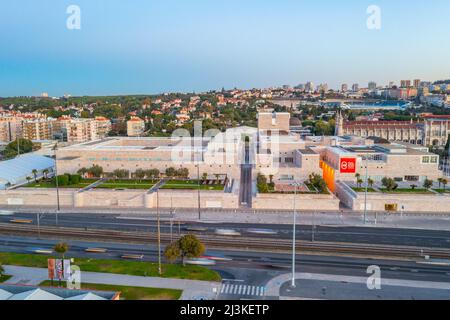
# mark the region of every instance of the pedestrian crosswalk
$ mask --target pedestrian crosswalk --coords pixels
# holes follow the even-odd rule
[[[255,286],[240,284],[232,284],[226,283],[222,285],[220,293],[224,295],[231,295],[248,296],[252,296],[261,297],[265,295],[265,287],[261,286]]]

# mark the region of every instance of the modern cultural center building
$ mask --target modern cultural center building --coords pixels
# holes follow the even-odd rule
[[[196,179],[198,174],[223,175],[236,180],[240,179],[242,164],[252,164],[254,179],[259,174],[270,176],[278,183],[289,183],[306,180],[311,173],[322,174],[332,192],[336,181],[354,181],[357,173],[364,177],[367,163],[370,178],[379,182],[385,177],[393,178],[399,181],[421,182],[427,179],[437,180],[442,174],[439,168],[439,157],[428,152],[426,147],[404,143],[398,143],[375,145],[371,139],[350,136],[340,137],[303,137],[290,131],[289,126],[290,115],[286,113],[258,113],[258,128],[242,127],[229,129],[225,132],[215,132],[194,138],[184,135],[167,138],[147,138],[113,137],[97,141],[79,144],[57,150],[57,164],[59,173],[75,173],[82,168],[98,165],[102,167],[105,173],[110,173],[117,169],[126,169],[131,175],[138,169],[157,169],[163,174],[167,168],[187,168],[191,178]]]
[[[403,185],[414,184],[420,187],[427,178],[435,181],[443,175],[439,168],[439,158],[420,145],[412,145],[405,143],[375,144],[373,140],[364,137],[346,136],[303,137],[290,130],[290,113],[260,112],[258,116],[258,128],[242,127],[228,129],[224,132],[214,131],[202,132],[200,123],[196,123],[194,138],[187,131],[179,130],[171,137],[111,137],[61,148],[56,151],[57,174],[74,174],[85,168],[100,166],[103,170],[103,176],[107,178],[119,168],[132,179],[137,170],[158,169],[163,176],[168,168],[188,169],[188,179],[203,179],[206,174],[208,183],[218,180],[226,184],[221,188],[202,188],[199,192],[193,188],[172,188],[164,181],[157,185],[150,183],[148,188],[102,188],[103,180],[81,189],[66,187],[59,190],[59,196],[54,188],[10,186],[7,190],[0,191],[0,205],[15,206],[56,206],[58,198],[61,206],[72,208],[97,207],[113,209],[132,208],[221,208],[236,209],[244,207],[255,209],[293,210],[293,191],[298,190],[297,210],[340,210],[340,202],[355,210],[361,210],[361,193],[356,190],[357,174],[364,180],[366,171],[373,182],[380,188],[383,177],[391,178]],[[401,195],[389,195],[382,192],[376,192],[369,195],[370,205],[366,208],[383,211],[385,207],[416,211],[425,210],[423,203],[435,203],[434,211],[447,211],[449,200],[448,194],[431,193],[424,196],[415,194]],[[329,193],[311,189],[307,179],[314,173],[323,177],[329,189]],[[267,193],[259,191],[257,187],[257,175],[263,175],[274,184],[274,188]]]

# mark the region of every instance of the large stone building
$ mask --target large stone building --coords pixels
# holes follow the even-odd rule
[[[433,146],[445,146],[450,133],[450,116],[425,116],[421,122],[413,121],[346,121],[339,111],[336,118],[336,135],[341,136],[347,136],[345,135],[364,137],[375,137],[384,139],[391,142],[403,142],[416,145]]]

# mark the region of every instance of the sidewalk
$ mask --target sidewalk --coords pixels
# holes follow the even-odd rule
[[[203,298],[203,299],[212,300],[216,298],[216,292],[218,292],[222,283],[216,282],[163,278],[135,276],[116,274],[85,272],[81,271],[81,281],[85,283],[100,284],[106,284],[122,286],[147,287],[152,288],[170,289],[183,290],[180,300],[189,300]],[[4,266],[6,274],[14,276],[5,283],[11,284],[28,285],[36,285],[48,279],[48,274],[47,269],[39,268],[22,267],[14,266]]]
[[[381,286],[391,286],[408,288],[427,289],[431,289],[450,290],[450,283],[410,280],[389,279],[381,278]],[[329,282],[344,283],[367,284],[368,277],[363,277],[336,275],[323,274],[301,273],[295,273],[295,279],[299,281],[304,280],[329,281]],[[284,284],[290,282],[292,278],[292,274],[284,274],[270,280],[266,285],[266,295],[276,297],[280,296],[280,290]],[[281,301],[285,298],[280,297]]]

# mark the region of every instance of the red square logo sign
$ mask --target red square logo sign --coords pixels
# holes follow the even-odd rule
[[[356,158],[342,158],[340,161],[340,172],[343,173],[356,173]]]

